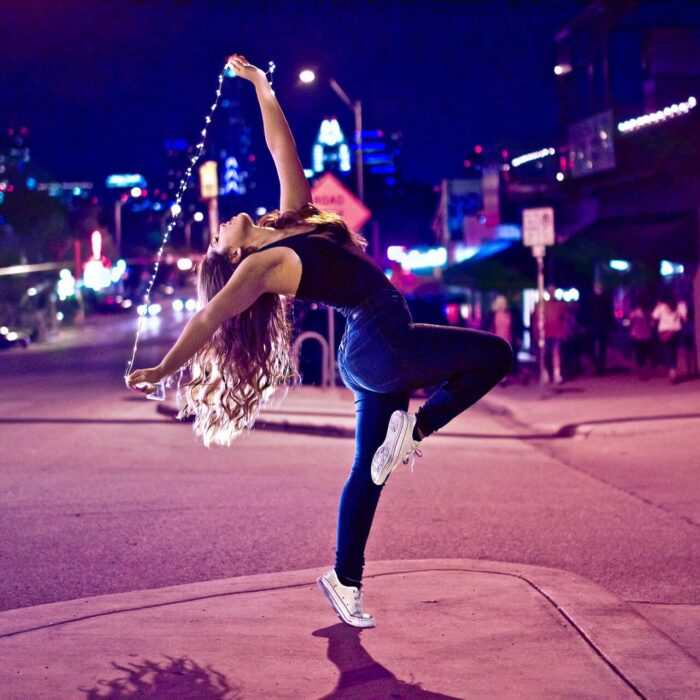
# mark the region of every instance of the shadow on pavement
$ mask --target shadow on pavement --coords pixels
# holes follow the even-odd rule
[[[113,680],[99,680],[93,688],[79,688],[88,700],[132,700],[150,698],[165,700],[196,698],[200,700],[232,700],[243,697],[239,688],[229,682],[225,675],[209,667],[203,667],[187,657],[175,659],[167,657],[167,663],[144,660],[140,663],[130,663],[124,666],[113,662],[111,667],[126,674]]]
[[[335,689],[321,699],[324,700],[347,698],[412,698],[456,700],[456,696],[451,696],[423,689],[420,683],[408,683],[397,678],[392,672],[372,658],[362,646],[361,641],[362,630],[351,627],[341,623],[313,631],[312,636],[328,639],[327,657],[341,672]]]

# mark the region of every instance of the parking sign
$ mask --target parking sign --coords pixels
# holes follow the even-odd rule
[[[539,247],[552,245],[555,243],[554,222],[554,213],[551,207],[523,209],[523,241],[524,245],[532,247],[537,246]]]

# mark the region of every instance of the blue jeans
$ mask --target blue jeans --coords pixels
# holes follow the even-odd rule
[[[364,564],[364,551],[383,486],[376,486],[371,480],[370,467],[374,453],[385,439],[391,414],[397,409],[408,410],[411,391],[421,388],[438,387],[417,413],[417,424],[425,437],[437,431],[483,396],[509,373],[512,363],[512,351],[509,344],[494,334],[461,328],[413,323],[407,304],[401,294],[393,290],[384,290],[372,296],[350,311],[338,354],[338,366],[343,383],[354,392],[356,411],[356,452],[351,472],[340,499],[335,569],[341,580],[357,585],[361,583]]]

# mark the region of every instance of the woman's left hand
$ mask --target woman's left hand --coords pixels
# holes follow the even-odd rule
[[[233,54],[228,58],[227,62],[236,75],[255,84],[263,81],[267,83],[266,74],[259,68],[249,63],[245,57],[239,54]]]
[[[156,384],[164,379],[165,375],[159,367],[137,370],[130,373],[125,379],[128,388],[135,391],[139,391],[147,395],[154,393],[157,389]]]

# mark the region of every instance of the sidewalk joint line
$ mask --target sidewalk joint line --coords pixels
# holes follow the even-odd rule
[[[642,700],[647,700],[638,688],[624,674],[596,645],[593,641],[575,622],[569,615],[564,608],[560,607],[553,599],[533,582],[521,574],[495,571],[487,569],[458,569],[444,568],[444,569],[409,571],[370,575],[366,578],[376,578],[384,576],[406,573],[419,573],[425,571],[448,571],[482,573],[512,577],[521,580],[531,587],[547,600],[568,623],[573,629],[605,664]]]

